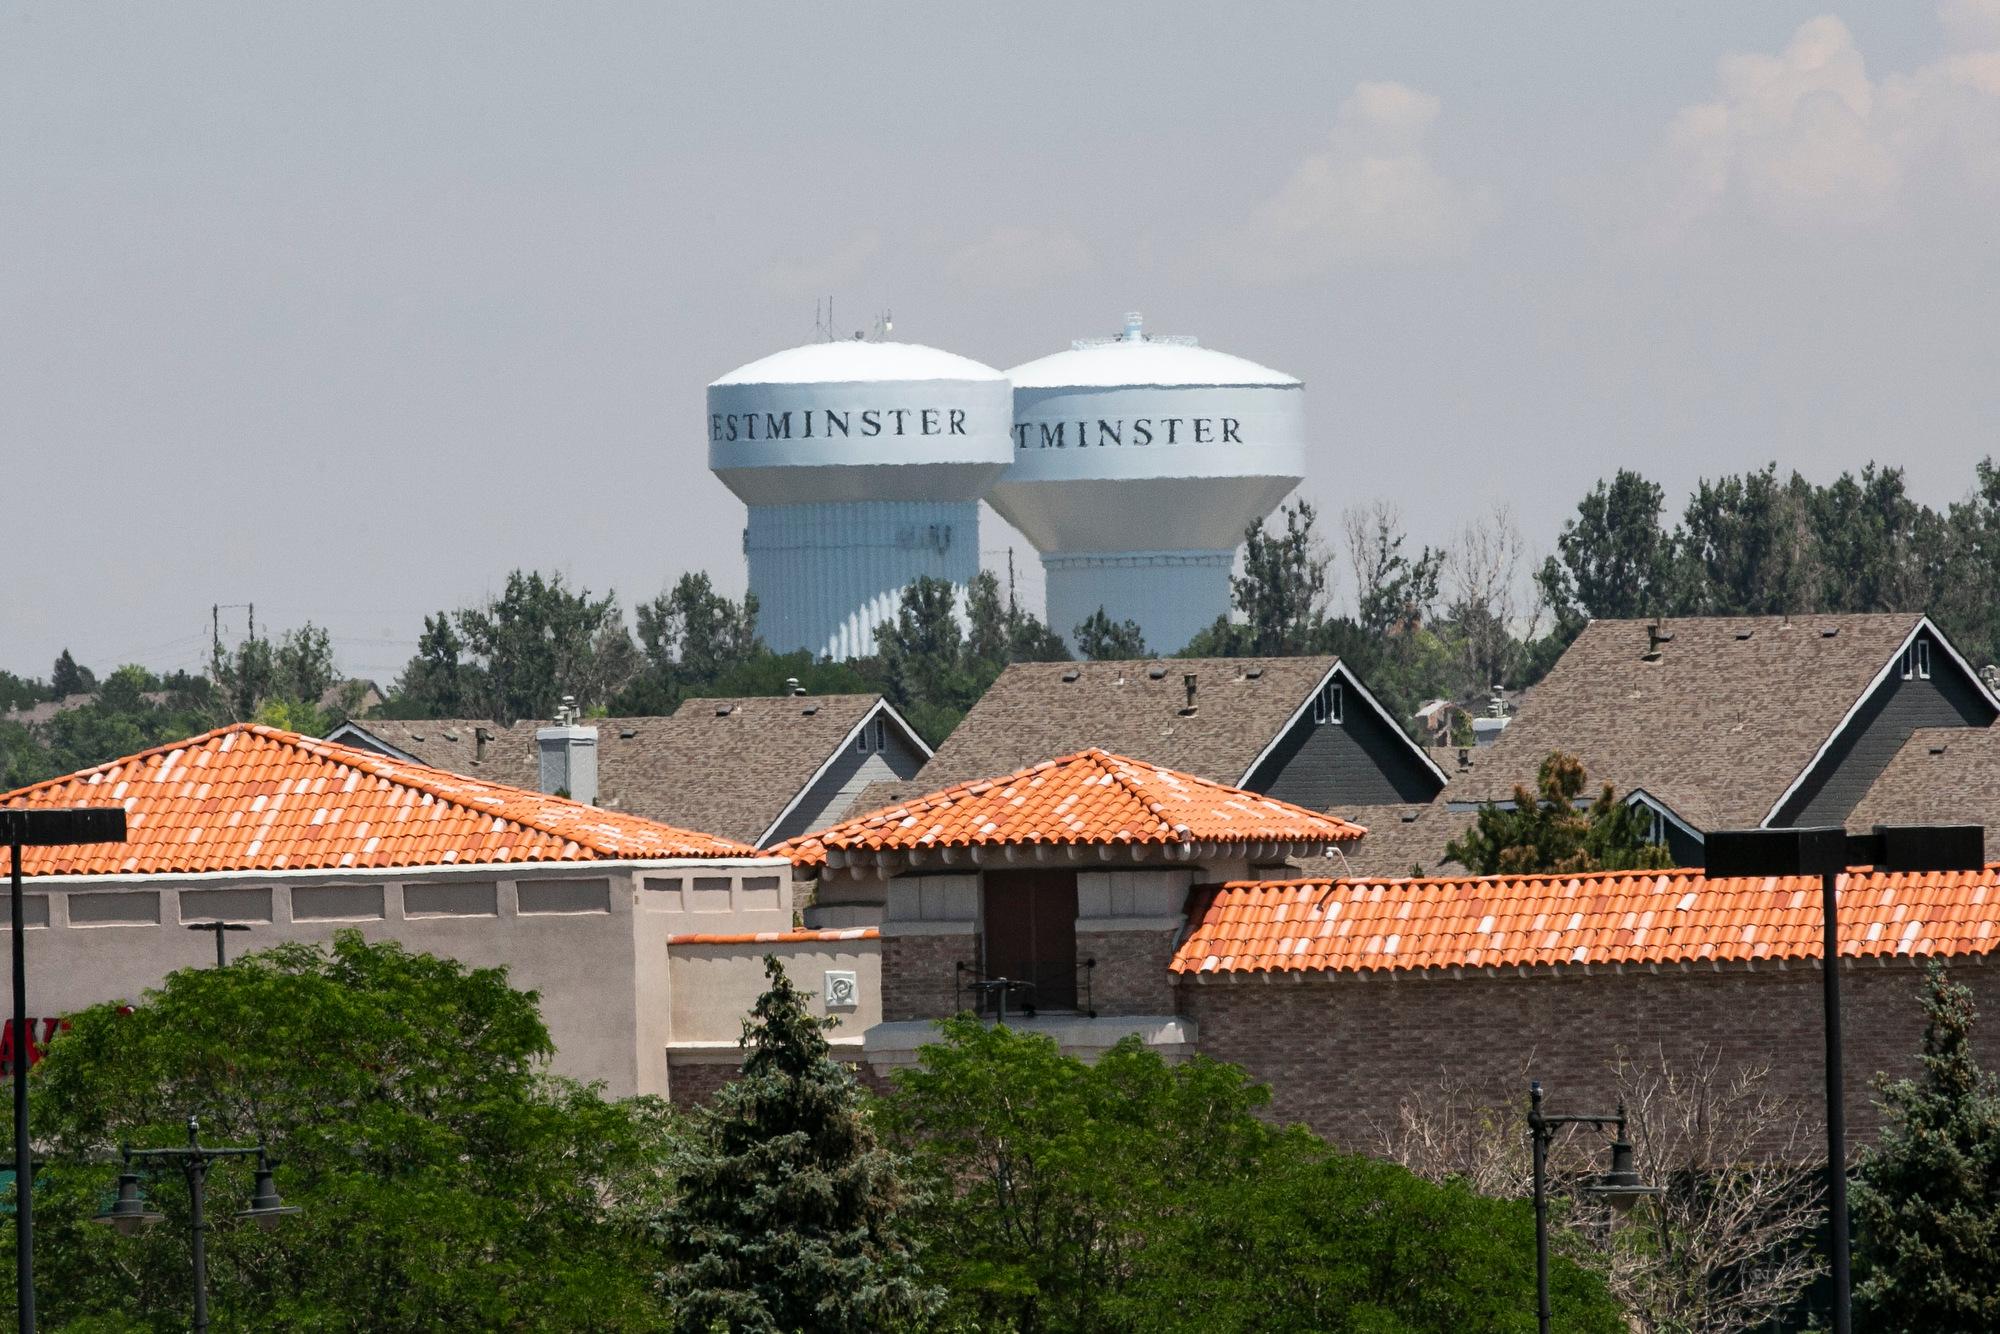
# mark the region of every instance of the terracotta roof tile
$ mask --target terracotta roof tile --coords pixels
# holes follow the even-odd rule
[[[351,868],[756,855],[747,845],[557,798],[393,760],[379,754],[254,724],[237,724],[0,796],[0,806],[53,808],[122,805],[127,812],[128,840],[125,844],[35,848],[23,855],[25,874],[133,874]]]
[[[1362,827],[1285,802],[1095,749],[1040,763],[1003,777],[957,784],[926,796],[854,818],[779,845],[774,850],[801,865],[821,865],[830,850],[890,851],[1008,844],[1333,843],[1362,837]]]
[[[1818,877],[1706,878],[1699,869],[1554,876],[1399,880],[1327,880],[1231,883],[1192,908],[1190,933],[1171,962],[1175,973],[1353,971],[1552,965],[1809,960],[1822,957]],[[1842,953],[1844,957],[1984,954],[2000,943],[2000,866],[1973,872],[1898,873],[1855,871],[1842,878]]]
[[[873,927],[728,933],[708,933],[694,932],[670,934],[667,938],[668,945],[741,945],[750,944],[833,943],[879,939],[879,928]]]

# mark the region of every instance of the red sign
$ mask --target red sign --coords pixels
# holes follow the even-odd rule
[[[25,1021],[28,1038],[27,1046],[29,1063],[31,1067],[42,1058],[45,1046],[57,1032],[69,1027],[68,1021],[60,1018],[30,1018]],[[17,1045],[15,1027],[11,1020],[0,1024],[0,1073],[11,1073]]]

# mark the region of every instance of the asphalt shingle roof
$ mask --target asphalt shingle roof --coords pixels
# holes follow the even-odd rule
[[[1474,753],[1472,771],[1455,776],[1449,794],[1454,801],[1510,800],[1517,784],[1534,790],[1536,772],[1547,753],[1558,749],[1581,758],[1592,788],[1609,781],[1621,795],[1641,788],[1700,829],[1758,825],[1762,821],[1922,619],[1914,613],[1668,619],[1661,628],[1673,637],[1649,660],[1649,621],[1595,621],[1584,629],[1495,743]]]
[[[1334,656],[1282,658],[1186,659],[1011,664],[978,700],[914,781],[927,790],[1021,768],[1046,757],[1093,747],[1138,758],[1216,782],[1235,784],[1338,661]],[[1196,708],[1188,713],[1184,675],[1196,675]]]
[[[687,699],[672,716],[586,718],[582,723],[598,728],[598,806],[705,830],[744,842],[758,841],[879,699],[877,694]],[[364,719],[355,725],[428,765],[534,788],[540,779],[535,731],[548,724],[529,720],[511,725],[463,719],[411,721]],[[483,760],[476,758],[478,727],[492,734]]]
[[[0,796],[0,806],[35,808],[122,806],[128,815],[126,843],[32,848],[24,855],[24,874],[142,874],[753,856],[756,850],[744,844],[542,794],[407,763],[375,753],[255,724],[237,724]]]
[[[1850,828],[1864,831],[1878,824],[1981,824],[1991,833],[2000,830],[2000,728],[1920,728],[1913,732],[1847,819]]]

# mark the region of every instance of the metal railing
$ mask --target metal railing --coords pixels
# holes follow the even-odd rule
[[[959,960],[954,965],[954,1013],[961,1013],[969,1009],[983,1017],[990,1016],[1004,1021],[1010,1011],[1031,1019],[1037,1015],[1045,991],[1055,991],[1032,979],[985,974],[972,964]],[[1075,1011],[1095,1019],[1093,984],[1096,961],[1093,957],[1076,962],[1072,996],[1057,995],[1046,1007],[1056,1011]]]

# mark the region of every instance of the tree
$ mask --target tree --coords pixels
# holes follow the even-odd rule
[[[1241,655],[1293,655],[1317,651],[1326,614],[1331,559],[1316,531],[1317,511],[1302,499],[1281,509],[1283,529],[1267,533],[1261,524],[1246,529],[1243,574],[1231,578],[1232,601],[1242,618]]]
[[[656,671],[672,672],[688,682],[703,683],[714,680],[722,671],[763,651],[756,629],[758,605],[754,594],[746,594],[741,605],[715,592],[705,571],[683,574],[671,591],[639,606],[636,614],[639,636],[649,666]]]
[[[895,620],[878,626],[875,633],[884,693],[932,745],[942,742],[991,678],[967,670],[964,632],[957,617],[955,588],[948,580],[923,575],[903,588]]]
[[[1796,473],[1781,483],[1773,463],[1762,470],[1698,483],[1673,539],[1677,557],[1675,606],[1681,615],[1761,615],[1817,611],[1824,582],[1823,564],[1812,522],[1813,488]]]
[[[49,687],[50,697],[59,700],[75,695],[92,693],[96,688],[96,681],[92,671],[78,664],[68,649],[64,648],[54,662]]]
[[[1557,542],[1557,555],[1549,557],[1536,578],[1547,601],[1567,629],[1565,643],[1590,619],[1624,619],[1662,612],[1671,576],[1671,546],[1660,525],[1664,496],[1662,488],[1635,472],[1620,468],[1609,483],[1600,480],[1579,505],[1576,517],[1565,523]]]
[[[208,1214],[211,1295],[219,1328],[366,1329],[657,1329],[666,1312],[653,1290],[646,1223],[667,1193],[671,1119],[657,1099],[610,1103],[596,1090],[543,1073],[552,1046],[532,994],[512,989],[503,973],[367,942],[349,930],[326,946],[287,944],[215,968],[180,970],[128,1011],[106,1004],[76,1014],[35,1071],[34,1121],[51,1168],[37,1186],[37,1260],[44,1275],[45,1318],[51,1327],[89,1317],[123,1327],[178,1328],[187,1305],[186,1192],[175,1172],[152,1176],[144,1189],[169,1223],[128,1239],[90,1222],[114,1182],[116,1147],[184,1144],[186,1116],[198,1113],[204,1142],[269,1144],[278,1163],[278,1188],[303,1212],[269,1234],[244,1225],[226,1202],[246,1198],[251,1183],[242,1167],[218,1168]]]
[[[503,594],[482,607],[457,611],[453,620],[468,652],[480,660],[482,690],[473,713],[510,723],[520,718],[550,718],[565,696],[573,697],[582,710],[603,706],[636,672],[640,662],[613,593],[594,599],[588,589],[570,591],[561,576],[516,570],[509,574]]]
[[[1438,596],[1443,555],[1425,546],[1414,559],[1403,553],[1404,536],[1398,511],[1384,501],[1371,506],[1350,508],[1342,519],[1357,583],[1356,619],[1363,632],[1372,637],[1411,633],[1428,623]]]
[[[1663,1189],[1620,1221],[1581,1191],[1603,1166],[1603,1140],[1576,1132],[1556,1138],[1548,1165],[1557,1250],[1603,1273],[1633,1324],[1643,1334],[1748,1334],[1786,1316],[1825,1265],[1814,1244],[1825,1214],[1817,1172],[1797,1166],[1809,1161],[1824,1132],[1811,1103],[1773,1092],[1768,1067],[1725,1069],[1718,1053],[1704,1050],[1683,1065],[1669,1064],[1662,1049],[1643,1063],[1621,1057],[1615,1074],[1641,1179]],[[1523,1200],[1531,1195],[1532,1173],[1521,1104],[1494,1104],[1446,1073],[1435,1086],[1406,1094],[1394,1124],[1381,1130],[1380,1155],[1434,1182],[1461,1181],[1481,1195]]]
[[[966,654],[982,673],[997,675],[999,668],[1011,662],[1069,660],[1070,654],[1061,637],[1017,604],[1010,590],[1003,603],[998,577],[992,572],[981,570],[968,585],[966,603],[968,629]]]
[[[464,660],[465,643],[454,628],[451,615],[442,611],[424,618],[424,628],[418,642],[418,650],[392,688],[390,698],[381,710],[382,716],[402,718],[461,718],[470,715],[486,692],[481,668]]]
[[[951,1293],[946,1317],[963,1327],[1035,1330],[1447,1330],[1532,1327],[1533,1216],[1523,1205],[1479,1200],[1465,1189],[1432,1187],[1399,1168],[1338,1154],[1302,1130],[1276,1131],[1257,1116],[1269,1094],[1235,1067],[1199,1057],[1173,1064],[1129,1037],[1089,1064],[1061,1053],[1050,1038],[960,1018],[948,1022],[914,1068],[898,1072],[883,1114],[914,1156],[928,1191],[917,1216],[926,1267]],[[1617,1331],[1617,1309],[1591,1275],[1560,1259],[1553,1275],[1564,1329]]]
[[[686,1155],[678,1195],[661,1216],[658,1231],[676,1265],[666,1276],[679,1329],[872,1331],[921,1317],[936,1299],[922,1284],[896,1217],[909,1201],[893,1156],[875,1142],[854,1077],[830,1055],[823,1027],[774,956],[765,956],[770,984],[745,1024],[743,1070],[699,1115],[698,1132]]]
[[[1970,1034],[1977,1015],[1969,989],[1951,981],[1943,963],[1935,961],[1928,967],[1923,1002],[1926,1020],[1919,1078],[1877,1083],[1889,1116],[1879,1143],[1862,1156],[1854,1199],[1860,1277],[1853,1296],[1865,1328],[1893,1331],[2000,1329],[2000,1089],[1973,1057]]]
[[[1447,845],[1446,858],[1464,865],[1473,875],[1563,873],[1672,866],[1666,845],[1649,841],[1648,812],[1616,801],[1611,785],[1605,784],[1587,810],[1576,805],[1587,779],[1582,764],[1576,757],[1552,751],[1539,766],[1537,793],[1517,785],[1509,808],[1490,802],[1482,804],[1473,827]]]
[[[55,698],[49,686],[37,679],[24,678],[8,671],[0,671],[0,713],[30,708],[39,703]]]
[[[1115,623],[1111,621],[1105,609],[1101,607],[1073,630],[1073,636],[1079,652],[1086,658],[1092,660],[1136,659],[1150,656],[1141,627],[1130,619]]]

